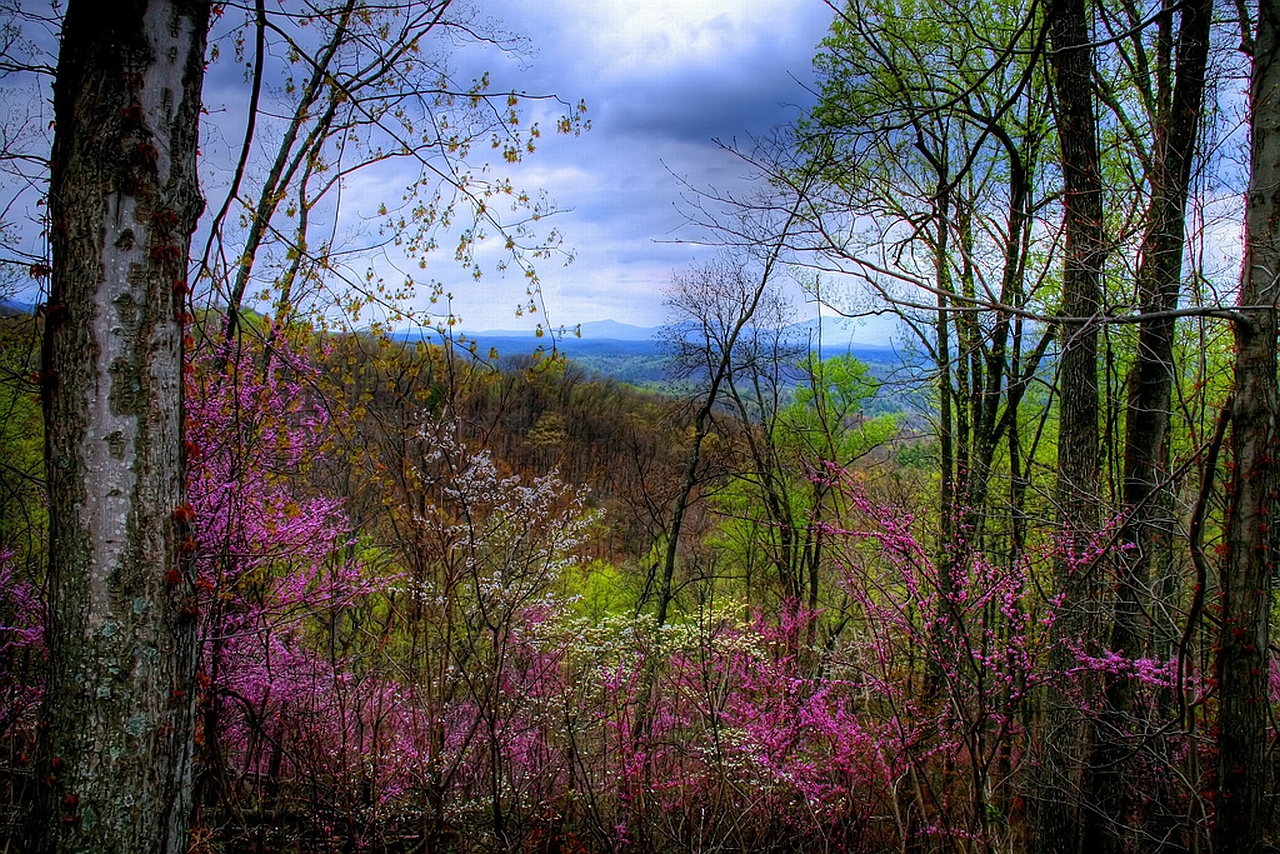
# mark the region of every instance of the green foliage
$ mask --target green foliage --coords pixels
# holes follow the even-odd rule
[[[611,616],[618,616],[634,612],[635,592],[625,572],[610,562],[599,560],[594,560],[567,568],[562,578],[566,595],[573,599],[573,611],[584,618],[599,621]]]
[[[873,376],[868,365],[847,354],[821,359],[811,354],[801,367],[806,377],[797,388],[791,404],[783,408],[780,417],[784,444],[798,443],[798,450],[819,453],[821,461],[843,466],[847,466],[888,442],[898,430],[899,418],[895,414],[868,418],[864,414],[869,404],[876,399],[883,384]]]
[[[44,497],[44,430],[40,402],[38,324],[31,316],[0,317],[0,551],[12,551],[16,559],[27,565],[43,564],[48,518]]]

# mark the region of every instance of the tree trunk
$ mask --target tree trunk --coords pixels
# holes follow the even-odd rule
[[[185,852],[191,802],[196,618],[192,569],[183,558],[192,516],[185,502],[182,395],[184,300],[189,241],[202,207],[196,179],[196,146],[209,3],[196,0],[131,0],[112,4],[72,0],[66,13],[54,94],[56,131],[51,162],[50,209],[53,276],[46,316],[42,374],[50,512],[49,625],[50,680],[41,761],[42,799],[35,829],[36,850],[95,852]]]
[[[1129,378],[1124,460],[1124,498],[1126,518],[1120,541],[1133,546],[1117,558],[1120,569],[1113,648],[1131,657],[1142,654],[1150,633],[1139,624],[1143,594],[1150,585],[1152,564],[1168,563],[1173,523],[1168,470],[1168,436],[1175,365],[1173,352],[1175,319],[1164,317],[1144,322],[1140,328],[1135,363]],[[1176,82],[1169,107],[1155,126],[1155,157],[1150,178],[1151,189],[1137,279],[1142,314],[1171,312],[1177,308],[1185,238],[1185,210],[1204,94],[1212,0],[1197,0],[1183,5],[1177,43]]]
[[[1116,551],[1113,619],[1110,635],[1110,649],[1129,659],[1151,656],[1154,639],[1149,619],[1153,568],[1166,577],[1171,570],[1174,528],[1174,498],[1169,480],[1169,430],[1174,376],[1174,318],[1163,317],[1146,321],[1140,326],[1135,363],[1129,377],[1124,454],[1124,522],[1119,539],[1129,547]],[[1204,94],[1212,0],[1195,0],[1181,6],[1173,91],[1155,126],[1155,155],[1149,180],[1151,189],[1137,275],[1137,287],[1143,315],[1177,309],[1185,238],[1185,210]],[[1141,779],[1140,763],[1133,761],[1138,746],[1124,734],[1140,731],[1132,719],[1138,677],[1125,673],[1107,674],[1101,727],[1091,763],[1102,819],[1089,825],[1096,834],[1085,842],[1089,850],[1118,853],[1130,849],[1122,828],[1127,827],[1135,781]],[[1164,628],[1161,658],[1169,655],[1171,631]]]
[[[1099,571],[1082,558],[1098,528],[1098,429],[1097,324],[1087,319],[1098,313],[1101,269],[1105,258],[1102,221],[1102,200],[1093,91],[1093,61],[1085,0],[1057,0],[1050,6],[1047,22],[1064,181],[1065,255],[1062,288],[1062,314],[1067,318],[1058,325],[1062,350],[1059,371],[1060,412],[1057,497],[1062,547],[1070,551],[1056,562],[1054,585],[1060,604],[1052,630],[1050,670],[1059,681],[1047,689],[1042,757],[1035,815],[1035,850],[1042,852],[1078,852],[1084,822],[1088,820],[1086,765],[1090,752],[1091,728],[1079,704],[1077,689],[1090,687],[1072,684],[1078,650],[1095,648],[1098,634]]]
[[[1260,3],[1252,73],[1252,170],[1245,211],[1245,253],[1239,302],[1244,320],[1235,323],[1236,349],[1231,445],[1235,468],[1227,492],[1226,553],[1220,567],[1221,618],[1215,669],[1219,698],[1216,813],[1212,834],[1215,852],[1248,852],[1260,849],[1264,822],[1268,718],[1268,630],[1276,545],[1274,512],[1277,486],[1277,370],[1276,347],[1280,259],[1280,63],[1277,56],[1280,9],[1273,2]]]

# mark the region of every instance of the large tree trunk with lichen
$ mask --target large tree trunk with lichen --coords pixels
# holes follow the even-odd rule
[[[183,557],[191,519],[185,500],[182,432],[183,312],[189,241],[202,207],[196,179],[196,146],[209,3],[179,0],[133,0],[111,4],[72,0],[66,12],[54,96],[56,126],[49,200],[54,274],[46,314],[42,373],[50,515],[48,644],[52,662],[39,777],[48,776],[32,833],[34,851],[186,852],[192,770],[196,619],[193,580]]]
[[[1227,492],[1226,552],[1220,567],[1221,616],[1215,665],[1219,697],[1216,815],[1213,825],[1214,851],[1247,852],[1261,849],[1267,786],[1267,746],[1269,726],[1268,655],[1271,582],[1275,569],[1277,488],[1280,484],[1277,439],[1277,305],[1280,301],[1280,69],[1280,7],[1266,2],[1260,4],[1252,74],[1252,170],[1246,202],[1245,254],[1239,300],[1242,319],[1235,323],[1236,350],[1231,441],[1234,469]]]

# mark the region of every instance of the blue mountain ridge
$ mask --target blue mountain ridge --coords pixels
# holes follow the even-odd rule
[[[659,338],[662,327],[640,327],[611,320],[583,322],[579,327],[560,328],[538,335],[532,330],[493,330],[456,332],[453,339],[485,358],[495,351],[500,359],[528,357],[536,352],[556,351],[593,373],[630,382],[662,384],[667,378],[668,365]],[[788,327],[795,341],[807,341],[816,349],[820,340],[823,358],[849,354],[870,365],[877,374],[885,375],[904,362],[915,360],[896,348],[890,336],[879,330],[866,328],[844,318],[811,319]],[[441,343],[441,335],[433,329],[394,332],[391,336],[400,341]]]

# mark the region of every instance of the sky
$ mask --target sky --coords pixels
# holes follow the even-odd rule
[[[543,190],[560,212],[550,220],[576,259],[567,267],[557,258],[538,260],[542,310],[536,316],[516,316],[527,286],[518,269],[503,275],[494,269],[504,252],[496,245],[479,253],[486,274],[478,281],[454,264],[447,248],[431,254],[427,275],[444,283],[453,295],[452,309],[469,331],[565,326],[607,319],[649,328],[665,322],[661,290],[676,274],[712,257],[715,249],[691,241],[700,236],[686,221],[688,187],[728,191],[745,189],[746,167],[717,143],[750,145],[750,139],[797,120],[812,103],[812,59],[833,15],[824,0],[454,0],[461,11],[468,2],[482,25],[522,37],[525,47],[514,53],[474,46],[455,47],[451,63],[460,82],[489,72],[492,90],[554,95],[571,105],[584,100],[591,129],[576,138],[545,132],[536,151],[514,167],[501,163],[496,169],[524,190]],[[233,60],[230,33],[244,16],[238,12],[215,24],[213,39],[221,38],[222,59],[210,65],[205,79],[201,182],[208,204],[204,223],[223,200],[239,147],[248,96],[243,60]],[[30,132],[32,151],[47,151],[50,122],[48,80],[18,76],[0,79],[0,130]],[[6,213],[29,238],[38,233],[40,181],[2,177]],[[392,181],[344,192],[341,218],[367,221],[385,195],[396,199],[405,184]],[[43,62],[56,62],[56,9],[45,24],[27,27]],[[550,131],[564,105],[533,100],[525,105],[526,116]],[[259,159],[272,149],[272,131],[260,125]],[[34,11],[48,10],[47,0],[22,0]],[[30,282],[17,298],[37,301]],[[192,252],[199,254],[204,234],[197,232]],[[817,310],[808,305],[797,319],[812,317]]]
[[[495,268],[503,252],[499,244],[480,251],[485,274],[478,282],[453,262],[447,248],[431,254],[427,277],[442,281],[453,296],[452,310],[468,331],[564,326],[609,319],[647,328],[666,320],[661,291],[676,275],[713,256],[715,249],[696,242],[702,235],[687,222],[689,187],[742,193],[747,167],[717,143],[750,145],[751,138],[792,123],[814,103],[812,58],[834,14],[824,0],[453,0],[459,10],[470,1],[481,23],[523,37],[526,46],[514,53],[474,46],[456,47],[452,59],[459,82],[489,72],[492,90],[556,95],[570,106],[584,100],[592,129],[576,138],[544,134],[537,151],[515,166],[497,166],[520,188],[545,191],[561,212],[550,220],[576,258],[568,267],[555,258],[537,261],[542,291],[538,315],[517,317],[527,284],[518,269],[503,276]],[[13,228],[0,234],[5,240],[37,234],[43,210],[36,207],[43,184],[40,168],[51,130],[47,77],[0,76],[0,134],[9,143],[29,139],[31,176],[8,177],[0,168],[0,225]],[[206,120],[202,123],[202,183],[211,211],[221,204],[241,138],[248,91],[242,64],[230,60],[229,33],[223,32],[224,61],[211,64],[205,83]],[[343,193],[343,219],[368,221],[382,199],[398,197],[405,183],[391,180]],[[1232,207],[1219,241],[1231,282],[1239,252],[1239,218]],[[28,32],[50,65],[56,60],[56,11]],[[550,129],[563,105],[531,100],[523,109]],[[273,141],[268,129],[254,148],[266,158]],[[811,319],[819,310],[798,300],[798,320]],[[863,339],[891,334],[865,320]],[[49,0],[20,0],[30,8],[47,10]],[[294,8],[298,0],[272,0],[273,8]],[[34,283],[16,296],[35,303]],[[229,13],[222,30],[236,23]],[[1239,195],[1227,188],[1232,206]]]
[[[812,58],[829,25],[832,11],[822,0],[485,0],[482,7],[511,31],[529,38],[530,51],[522,58],[493,54],[457,56],[461,71],[488,62],[494,88],[556,94],[570,103],[585,100],[592,129],[578,138],[545,135],[537,151],[511,172],[517,185],[543,188],[563,212],[554,220],[576,258],[568,267],[554,260],[539,263],[546,317],[520,319],[513,313],[525,290],[518,273],[502,278],[487,273],[480,282],[461,281],[454,290],[454,307],[466,330],[528,328],[538,320],[554,326],[606,319],[652,327],[665,321],[660,291],[676,273],[714,254],[711,248],[684,242],[698,236],[686,223],[685,187],[740,188],[746,168],[715,142],[742,142],[797,119],[812,102]]]

